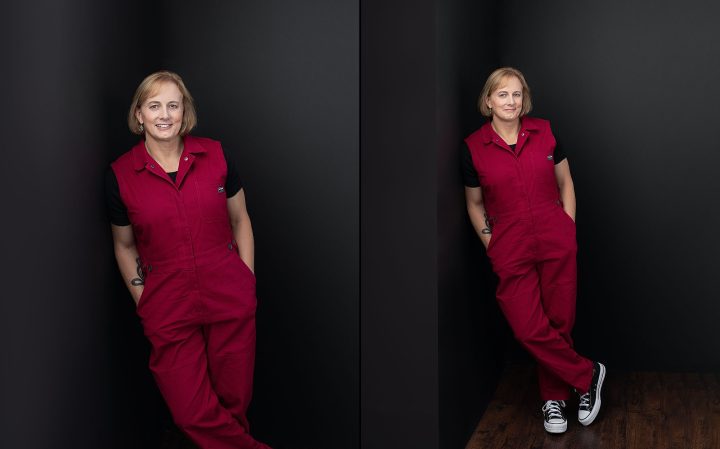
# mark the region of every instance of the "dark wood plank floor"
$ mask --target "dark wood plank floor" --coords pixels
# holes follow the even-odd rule
[[[577,420],[577,398],[568,403],[568,432],[553,436],[544,431],[535,371],[532,366],[523,364],[508,367],[492,401],[465,449],[581,449],[590,448],[627,449],[720,449],[720,373],[622,372],[609,367],[602,395],[602,409],[596,421],[589,427],[582,426]]]

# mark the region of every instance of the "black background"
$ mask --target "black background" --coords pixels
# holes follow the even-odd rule
[[[523,70],[534,93],[535,115],[550,119],[567,148],[578,195],[579,291],[576,344],[581,353],[607,362],[609,369],[719,370],[720,339],[713,333],[720,310],[717,300],[719,150],[716,135],[720,39],[714,20],[720,9],[713,1],[439,1],[287,2],[102,2],[68,0],[4,4],[0,29],[3,46],[0,188],[3,194],[2,256],[0,435],[6,448],[155,447],[169,419],[146,368],[147,345],[114,264],[102,195],[102,173],[107,164],[134,142],[125,125],[126,109],[137,83],[150,72],[164,67],[181,72],[198,102],[199,134],[221,139],[240,161],[256,235],[259,294],[257,379],[251,416],[254,433],[272,443],[301,448],[457,447],[463,445],[491,394],[504,359],[518,351],[493,300],[494,279],[465,214],[457,158],[460,140],[483,122],[473,105],[486,77],[494,67],[508,64]]]

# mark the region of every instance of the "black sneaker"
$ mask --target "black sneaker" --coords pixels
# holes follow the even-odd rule
[[[601,362],[593,362],[593,376],[590,389],[587,393],[580,395],[579,401],[578,420],[582,425],[587,426],[593,422],[597,416],[601,407],[601,390],[606,374],[606,368]]]
[[[554,400],[549,400],[543,405],[542,409],[544,416],[544,426],[546,431],[550,433],[564,433],[567,429],[567,420],[564,411],[565,405],[565,401],[561,400],[558,401]]]

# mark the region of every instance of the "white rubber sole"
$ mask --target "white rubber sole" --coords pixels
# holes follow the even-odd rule
[[[598,414],[600,410],[601,406],[601,392],[606,373],[606,367],[601,363],[599,363],[600,371],[598,380],[597,393],[597,399],[590,413],[587,417],[583,419],[579,419],[580,423],[585,426],[589,426],[594,421]]]
[[[544,426],[546,431],[549,433],[557,434],[566,432],[567,428],[567,421],[563,423],[552,423],[544,422]]]

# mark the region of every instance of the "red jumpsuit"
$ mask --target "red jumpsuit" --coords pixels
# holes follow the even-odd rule
[[[220,143],[209,139],[186,136],[175,184],[151,156],[141,142],[111,165],[117,179],[121,198],[126,206],[145,274],[145,285],[137,310],[151,347],[150,368],[176,423],[199,447],[209,449],[268,449],[249,435],[246,412],[251,396],[255,349],[255,276],[239,257],[230,224],[224,187],[227,168]]]
[[[576,254],[577,250],[575,224],[562,208],[554,168],[553,153],[556,143],[547,121],[523,116],[516,146],[515,152],[497,135],[489,122],[468,137],[465,141],[470,151],[482,190],[483,199],[492,235],[487,251],[494,271],[499,278],[496,296],[500,307],[511,327],[515,337],[537,361],[541,398],[545,400],[568,400],[570,386],[583,393],[589,390],[593,372],[592,362],[574,352],[571,332],[575,317],[576,287]]]

